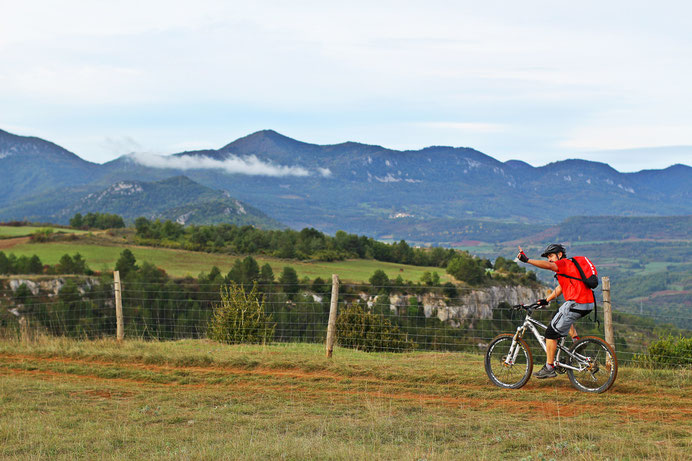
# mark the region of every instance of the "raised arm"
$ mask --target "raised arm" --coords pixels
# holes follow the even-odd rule
[[[528,258],[525,254],[520,246],[518,246],[519,250],[519,254],[517,256],[518,259],[523,262],[534,266],[542,269],[551,270],[557,273],[558,267],[555,263],[545,260],[537,260]]]

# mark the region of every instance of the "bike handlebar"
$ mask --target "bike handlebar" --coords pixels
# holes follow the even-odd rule
[[[536,309],[540,309],[542,306],[536,302],[534,303],[525,305],[523,304],[519,304],[512,306],[512,309],[515,310],[523,309],[525,310]]]

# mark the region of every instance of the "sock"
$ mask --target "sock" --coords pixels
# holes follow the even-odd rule
[[[547,364],[546,362],[546,367],[548,370],[552,370],[554,369],[554,365],[550,364]]]

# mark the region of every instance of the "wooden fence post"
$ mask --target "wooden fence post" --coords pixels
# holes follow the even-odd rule
[[[327,358],[331,358],[335,339],[335,327],[337,312],[339,289],[339,280],[338,275],[334,274],[332,276],[332,286],[330,310],[327,332],[326,345],[326,354]]]
[[[19,319],[20,333],[21,339],[23,343],[29,342],[30,338],[28,328],[28,322],[26,318],[27,317],[21,316]]]
[[[115,297],[116,319],[117,324],[116,335],[118,342],[122,342],[124,338],[124,325],[123,320],[122,301],[121,284],[119,271],[115,270],[114,273],[114,285]]]
[[[609,277],[602,277],[602,285],[604,317],[605,341],[615,350],[614,334],[612,322],[611,290]]]

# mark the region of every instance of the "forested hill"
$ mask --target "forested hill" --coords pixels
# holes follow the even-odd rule
[[[557,241],[586,241],[643,239],[652,240],[692,240],[692,215],[685,216],[649,217],[624,217],[610,216],[588,217],[573,217],[566,220],[558,226],[559,230],[556,236]]]
[[[96,212],[118,214],[130,223],[142,215],[150,219],[170,220],[185,225],[193,225],[224,223],[241,225],[251,225],[266,229],[278,229],[287,227],[249,204],[231,197],[227,191],[214,190],[201,185],[184,176],[177,176],[154,182],[132,181],[120,181],[104,189],[89,187],[72,188],[62,194],[48,193],[42,194],[29,201],[0,210],[0,218],[9,218],[37,222],[53,222],[64,224],[76,213],[84,214]]]
[[[520,161],[501,162],[472,148],[437,146],[416,150],[401,151],[353,142],[330,145],[317,145],[294,140],[269,129],[246,136],[216,150],[191,151],[155,158],[132,155],[101,165],[76,162],[69,154],[49,157],[61,163],[52,167],[59,175],[35,175],[42,155],[57,147],[44,141],[5,134],[0,153],[0,183],[18,185],[0,196],[0,220],[18,219],[23,205],[40,203],[36,196],[41,193],[75,198],[57,187],[84,187],[82,194],[98,191],[123,181],[153,182],[182,175],[203,186],[222,191],[294,229],[312,227],[331,234],[341,229],[374,237],[432,243],[455,242],[449,235],[464,226],[494,229],[484,223],[524,226],[551,226],[573,215],[653,216],[692,215],[692,167],[677,164],[663,170],[621,173],[606,164],[575,159],[534,167]],[[37,155],[25,156],[15,154],[27,148]],[[555,185],[560,187],[559,201],[555,194]]]

